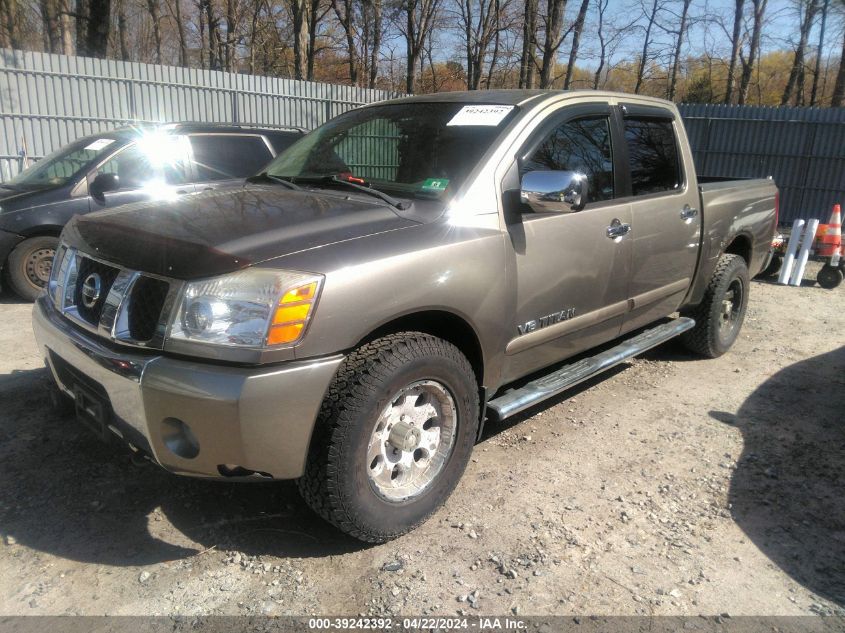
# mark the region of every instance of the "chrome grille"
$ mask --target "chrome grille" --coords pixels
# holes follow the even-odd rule
[[[120,271],[116,268],[87,257],[82,256],[79,261],[74,290],[73,301],[80,317],[95,327],[99,322],[110,290]]]
[[[133,346],[162,349],[170,313],[183,283],[107,263],[62,244],[57,252],[48,292],[55,307],[72,321],[99,336]]]

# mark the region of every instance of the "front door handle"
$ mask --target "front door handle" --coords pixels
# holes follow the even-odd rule
[[[689,206],[690,205],[685,205],[683,209],[680,211],[680,215],[681,219],[686,220],[690,220],[697,216],[698,210]]]
[[[627,234],[631,231],[631,225],[627,223],[623,223],[616,217],[607,228],[606,233],[607,237],[613,239],[621,237]]]

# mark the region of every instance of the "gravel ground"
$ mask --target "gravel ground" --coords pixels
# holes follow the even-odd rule
[[[53,413],[44,397],[45,373],[29,327],[30,306],[5,297],[0,312],[0,615],[25,614],[517,614],[678,615],[703,614],[760,615],[845,614],[845,372],[845,286],[827,292],[808,282],[799,289],[754,282],[746,323],[734,351],[717,360],[697,360],[673,342],[517,419],[488,428],[455,495],[425,526],[395,542],[367,547],[327,527],[302,504],[292,484],[240,484],[198,481],[172,476],[147,463],[136,464],[119,445],[103,445],[74,421]]]

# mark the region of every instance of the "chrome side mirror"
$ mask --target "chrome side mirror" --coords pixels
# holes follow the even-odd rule
[[[569,171],[529,171],[523,175],[522,179],[520,197],[521,201],[529,206],[534,212],[557,213],[569,213],[583,209],[587,201],[587,175]]]

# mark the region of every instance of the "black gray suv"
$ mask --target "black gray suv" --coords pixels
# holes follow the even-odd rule
[[[184,194],[218,188],[257,173],[278,154],[304,134],[300,129],[266,129],[191,123],[178,123],[152,126],[131,126],[79,139],[34,164],[10,181],[0,184],[0,268],[4,285],[8,285],[22,298],[34,300],[47,283],[59,234],[71,217],[128,203],[175,198]]]

